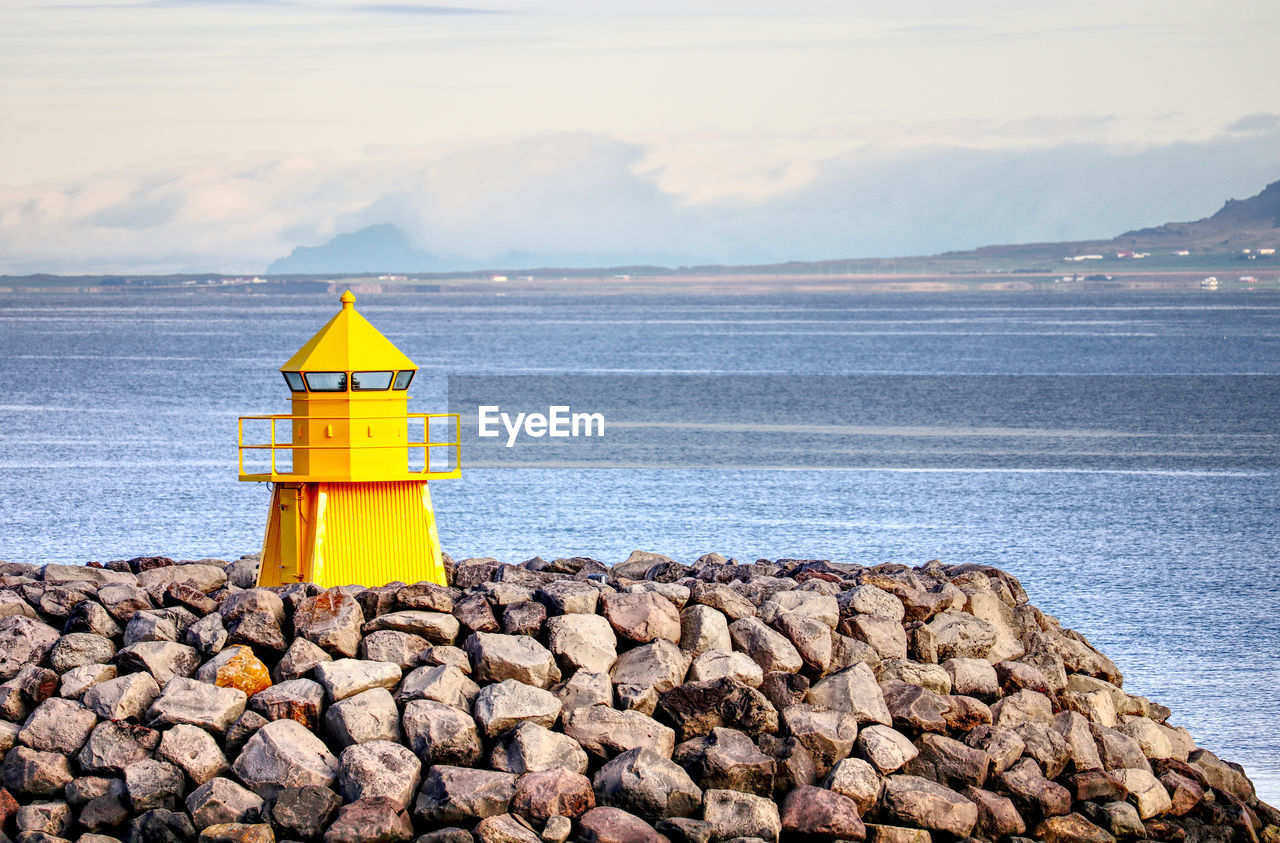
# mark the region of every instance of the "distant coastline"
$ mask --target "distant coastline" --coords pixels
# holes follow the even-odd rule
[[[846,270],[817,271],[811,264],[791,272],[772,268],[732,267],[668,270],[654,267],[622,274],[609,269],[492,273],[415,274],[389,278],[374,273],[330,276],[246,278],[220,275],[114,276],[0,276],[0,294],[110,294],[141,291],[272,295],[335,294],[350,288],[358,294],[564,294],[575,295],[829,293],[854,294],[886,293],[1017,292],[1073,290],[1139,290],[1160,291],[1205,289],[1206,293],[1233,290],[1280,290],[1280,260],[1246,265],[1230,256],[1196,259],[1194,268],[1134,270],[1111,261],[1095,267],[1050,272],[1046,269],[910,271],[901,258],[899,267],[870,271],[851,266]],[[1219,279],[1211,290],[1204,287],[1206,278]]]

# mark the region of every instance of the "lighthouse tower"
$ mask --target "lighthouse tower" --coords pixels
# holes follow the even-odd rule
[[[341,296],[341,310],[280,368],[292,397],[291,414],[240,417],[240,480],[274,483],[263,548],[258,585],[271,586],[307,581],[326,587],[351,584],[373,587],[396,581],[445,583],[445,575],[427,480],[460,476],[459,417],[455,414],[419,414],[407,412],[407,397],[417,366],[355,310],[355,296],[349,290]],[[432,441],[432,419],[452,434],[443,441]],[[259,438],[246,443],[246,427]]]

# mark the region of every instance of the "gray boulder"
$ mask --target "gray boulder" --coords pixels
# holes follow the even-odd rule
[[[221,566],[206,564],[187,564],[156,568],[140,572],[136,578],[138,585],[146,590],[176,582],[184,583],[206,594],[215,591],[227,583],[227,574]]]
[[[342,799],[329,788],[313,785],[282,789],[272,803],[269,817],[273,826],[289,837],[302,840],[308,840],[318,837],[329,824],[342,804]]]
[[[119,583],[130,584],[136,584],[137,580],[133,574],[111,570],[106,568],[99,568],[80,565],[65,565],[49,563],[42,568],[42,579],[47,584],[70,583],[85,582],[99,584]]]
[[[341,659],[330,662],[320,662],[314,668],[315,677],[324,688],[331,702],[336,702],[359,693],[375,688],[394,689],[401,680],[402,672],[399,666],[393,663],[367,661],[352,659]]]
[[[474,707],[475,718],[487,737],[492,738],[524,721],[530,721],[549,728],[554,725],[562,710],[562,705],[559,699],[549,691],[511,679],[507,679],[481,689],[475,700]]]
[[[236,588],[245,589],[253,588],[257,585],[261,563],[260,554],[254,554],[240,559],[227,565],[225,571],[228,577],[228,583]]]
[[[954,611],[946,611],[935,616],[926,624],[932,632],[936,641],[938,658],[943,661],[953,658],[972,658],[985,659],[997,640],[997,630],[990,624],[966,612]]]
[[[73,778],[67,758],[60,753],[39,751],[20,745],[7,752],[0,767],[0,781],[6,789],[16,796],[28,798],[48,798],[62,795],[64,787],[71,782]]]
[[[99,601],[114,621],[126,625],[136,612],[153,608],[154,604],[147,592],[132,583],[110,583],[99,587],[97,595]]]
[[[333,661],[332,657],[318,646],[305,638],[295,638],[290,644],[287,650],[273,669],[271,674],[274,681],[279,683],[308,676],[319,663]]]
[[[908,639],[902,624],[891,619],[869,615],[860,615],[853,618],[850,628],[852,636],[870,645],[882,659],[905,659],[908,654]]]
[[[579,744],[570,737],[551,730],[532,721],[526,720],[519,723],[496,742],[490,757],[490,766],[500,771],[521,775],[556,768],[563,768],[579,774],[585,773],[588,767],[588,756]]]
[[[374,688],[340,700],[330,706],[324,717],[328,732],[340,746],[346,747],[371,741],[396,741],[400,740],[399,712],[391,693],[384,688]]]
[[[536,595],[555,615],[572,614],[595,614],[600,593],[600,589],[595,585],[573,580],[559,580],[542,585]]]
[[[124,770],[124,781],[133,810],[141,812],[155,809],[174,810],[181,804],[185,782],[183,771],[172,764],[152,759],[143,759],[127,766]]]
[[[60,677],[59,695],[66,699],[81,700],[86,692],[95,685],[111,679],[117,678],[118,672],[114,665],[106,664],[91,664],[69,670]]]
[[[886,778],[880,805],[886,817],[896,824],[948,834],[963,838],[970,834],[978,820],[978,809],[974,803],[960,794],[938,783],[917,776],[896,775]]]
[[[130,821],[126,839],[133,841],[146,841],[150,843],[178,843],[189,840],[197,835],[191,820],[185,812],[172,811],[165,809],[154,809],[136,816]]]
[[[64,634],[73,633],[90,633],[111,639],[121,634],[121,627],[103,605],[95,600],[85,600],[74,606],[63,628]]]
[[[380,630],[395,630],[419,636],[436,645],[452,645],[457,639],[461,626],[457,618],[450,614],[416,610],[405,610],[381,615],[368,621],[363,627],[363,633],[367,635]]]
[[[608,674],[578,670],[567,680],[552,687],[552,691],[561,701],[565,711],[592,705],[601,705],[612,706],[614,701],[613,686]]]
[[[836,709],[826,709],[804,704],[798,704],[782,711],[781,717],[783,728],[787,734],[796,738],[808,751],[813,761],[815,776],[819,778],[824,777],[835,764],[850,754],[857,735],[857,721],[852,714]]]
[[[249,823],[257,821],[262,815],[264,801],[261,797],[228,778],[218,777],[202,783],[186,797],[185,805],[197,829],[224,823]]]
[[[564,716],[564,732],[578,742],[587,752],[600,758],[609,758],[618,753],[639,747],[647,748],[669,757],[675,746],[675,732],[649,717],[634,711],[620,711],[604,705],[594,705],[571,710]]]
[[[177,641],[179,635],[176,624],[171,619],[157,611],[142,610],[133,614],[128,622],[124,631],[123,644],[127,646],[146,641]]]
[[[904,620],[906,611],[902,601],[897,597],[872,584],[863,584],[843,592],[837,597],[842,615],[850,616],[861,614],[882,617],[900,623]]]
[[[747,617],[735,621],[728,627],[735,649],[744,652],[760,666],[763,672],[779,671],[798,672],[804,666],[804,662],[796,648],[786,637],[770,628],[757,618]]]
[[[570,614],[549,618],[546,622],[550,651],[560,659],[560,664],[569,672],[580,669],[596,673],[608,671],[617,657],[617,643],[615,633],[609,622],[603,616],[591,614]]]
[[[368,660],[392,662],[397,664],[404,670],[409,670],[419,664],[422,655],[434,645],[421,636],[396,630],[378,630],[367,635],[360,641],[359,654],[361,658]]]
[[[998,696],[1000,692],[999,681],[995,669],[987,659],[953,658],[944,662],[942,666],[951,678],[952,693],[988,699]]]
[[[510,679],[545,690],[560,679],[561,675],[552,653],[541,645],[537,640],[528,636],[511,636],[491,633],[475,632],[467,640],[464,647],[472,661],[474,678],[480,682],[500,682]]]
[[[406,742],[424,765],[473,766],[481,758],[483,749],[479,731],[473,718],[465,711],[434,700],[413,700],[406,704],[401,722]]]
[[[228,633],[219,614],[213,613],[200,619],[189,627],[184,636],[184,643],[195,648],[200,655],[206,658],[218,654],[226,646],[228,639]]]
[[[636,748],[619,754],[600,768],[593,780],[597,803],[622,809],[653,822],[659,819],[677,816],[690,817],[701,807],[702,791],[683,768],[666,757],[645,748]]]
[[[867,761],[882,775],[887,775],[896,771],[918,755],[919,751],[909,738],[889,726],[875,724],[864,728],[858,735],[855,745],[859,756]]]
[[[781,614],[772,624],[796,649],[808,669],[817,675],[823,675],[831,669],[836,654],[833,630],[819,619],[798,613]]]
[[[34,749],[47,752],[56,752],[69,756],[78,752],[88,738],[99,718],[94,712],[73,701],[55,697],[44,701],[29,715],[17,737],[18,742]]]
[[[163,732],[155,757],[178,767],[194,782],[199,785],[229,772],[230,766],[222,750],[212,735],[197,726],[186,724],[177,724]]]
[[[880,682],[895,680],[919,686],[940,695],[950,695],[952,691],[952,676],[939,664],[923,664],[906,659],[888,659],[882,661],[875,668],[876,679]]]
[[[259,587],[233,593],[224,600],[218,609],[228,633],[228,643],[246,645],[262,651],[279,653],[284,651],[287,643],[282,630],[285,617],[283,602],[279,596],[264,588]]]
[[[705,736],[685,741],[676,747],[671,759],[687,771],[703,789],[717,789],[736,790],[769,797],[774,791],[777,766],[775,759],[761,751],[747,735],[738,730],[717,727]]]
[[[935,734],[924,734],[919,740],[919,755],[906,765],[905,772],[927,778],[958,790],[973,787],[981,788],[985,783],[991,760],[985,751],[966,745],[947,736]]]
[[[623,653],[618,657],[609,673],[614,685],[637,685],[651,687],[660,694],[683,683],[690,661],[689,654],[664,638],[636,647]]]
[[[408,749],[397,743],[375,740],[345,748],[339,758],[338,790],[349,803],[364,798],[382,797],[389,798],[403,809],[407,809],[417,792],[422,765],[418,758]]]
[[[268,723],[254,733],[232,765],[235,773],[247,786],[265,798],[273,797],[282,787],[295,787],[313,784],[329,787],[337,780],[338,761],[316,735],[294,720],[284,719]]]
[[[689,669],[687,680],[694,682],[712,680],[724,677],[730,677],[752,687],[759,687],[763,682],[764,674],[759,665],[743,652],[712,649],[703,652],[694,659]]]
[[[514,796],[517,776],[505,773],[467,768],[438,765],[428,771],[415,804],[414,812],[427,822],[437,825],[468,824],[484,818],[506,813]]]
[[[836,597],[812,591],[798,590],[783,590],[775,593],[760,605],[760,619],[767,624],[774,624],[781,616],[792,615],[810,618],[820,621],[830,629],[834,629],[840,618],[840,608]]]
[[[151,675],[159,686],[163,687],[168,681],[176,676],[190,677],[200,665],[200,658],[194,648],[171,641],[143,641],[121,649],[115,656],[115,662],[120,670],[125,672],[144,670]]]
[[[41,801],[24,805],[18,809],[15,815],[15,825],[22,839],[31,840],[33,835],[42,840],[59,837],[67,832],[71,825],[72,813],[69,805],[62,801]]]
[[[709,606],[699,604],[685,607],[680,613],[681,625],[680,647],[696,655],[712,650],[728,651],[732,649],[732,641],[728,628],[728,623],[723,613]]]
[[[859,816],[867,814],[878,802],[882,787],[882,779],[873,766],[862,758],[847,758],[838,762],[831,770],[823,784],[825,788],[849,798],[858,806]]]
[[[399,843],[410,840],[413,836],[412,822],[405,811],[399,808],[392,799],[375,797],[364,799],[342,806],[323,834],[324,843]]]
[[[414,699],[426,699],[435,700],[465,710],[470,710],[480,690],[479,685],[470,679],[464,672],[454,665],[447,664],[418,667],[405,676],[395,691],[395,700],[402,704]]]
[[[858,663],[821,680],[811,686],[806,697],[809,704],[847,712],[853,716],[859,724],[875,723],[888,726],[892,724],[892,716],[873,671],[864,663]]]
[[[691,590],[691,601],[695,604],[704,605],[719,611],[732,622],[747,617],[753,617],[757,614],[755,606],[745,597],[723,584],[698,582]]]
[[[115,647],[109,638],[96,634],[84,632],[73,632],[62,636],[49,651],[49,665],[60,674],[77,667],[89,664],[99,664],[108,662],[115,653]]]
[[[89,773],[101,773],[107,775],[121,775],[126,767],[133,763],[148,758],[160,744],[160,733],[152,729],[119,721],[108,720],[98,723],[76,757],[82,770]]]
[[[148,723],[154,728],[163,728],[180,724],[186,724],[223,735],[245,710],[247,699],[244,692],[236,688],[211,686],[198,680],[175,676],[165,685],[162,693],[151,705],[148,712]]]
[[[1051,724],[1053,720],[1053,705],[1050,699],[1043,694],[1024,689],[1004,697],[991,706],[993,725],[1008,728],[1015,728],[1025,722],[1035,722]]]
[[[152,703],[160,694],[160,686],[149,673],[132,673],[97,683],[85,691],[83,698],[84,705],[105,720],[138,720],[150,707]]]
[[[707,790],[704,795],[704,819],[711,827],[712,839],[726,841],[738,838],[754,838],[771,843],[778,841],[782,828],[781,817],[777,803],[770,799],[730,790]]]

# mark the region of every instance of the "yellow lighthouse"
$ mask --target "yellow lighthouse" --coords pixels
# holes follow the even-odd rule
[[[353,584],[375,587],[392,581],[445,583],[445,575],[427,480],[460,476],[460,428],[457,414],[419,414],[407,412],[407,392],[418,367],[354,309],[355,296],[349,290],[341,296],[341,310],[280,368],[292,396],[292,412],[286,415],[248,416],[239,418],[239,480],[274,483],[258,585],[271,586],[307,581],[326,587]],[[451,433],[444,441],[432,441],[432,419]],[[246,423],[268,437],[246,444]],[[246,456],[257,470],[246,471]],[[439,470],[432,470],[433,454]]]

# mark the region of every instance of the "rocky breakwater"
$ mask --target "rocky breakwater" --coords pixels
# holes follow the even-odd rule
[[[974,566],[859,566],[785,560],[738,564],[712,553],[689,565],[639,551],[614,568],[583,558],[503,564],[491,559],[448,560],[449,588],[424,583],[322,590],[310,584],[255,589],[255,561],[180,563],[150,557],[102,567],[0,565],[0,834],[28,843],[136,841],[418,841],[422,843],[685,843],[824,840],[924,843],[931,840],[1162,841],[1280,841],[1280,813],[1258,800],[1244,771],[1198,746],[1165,707],[1123,690],[1120,670],[1085,640],[1030,604],[1018,580],[996,569]]]

